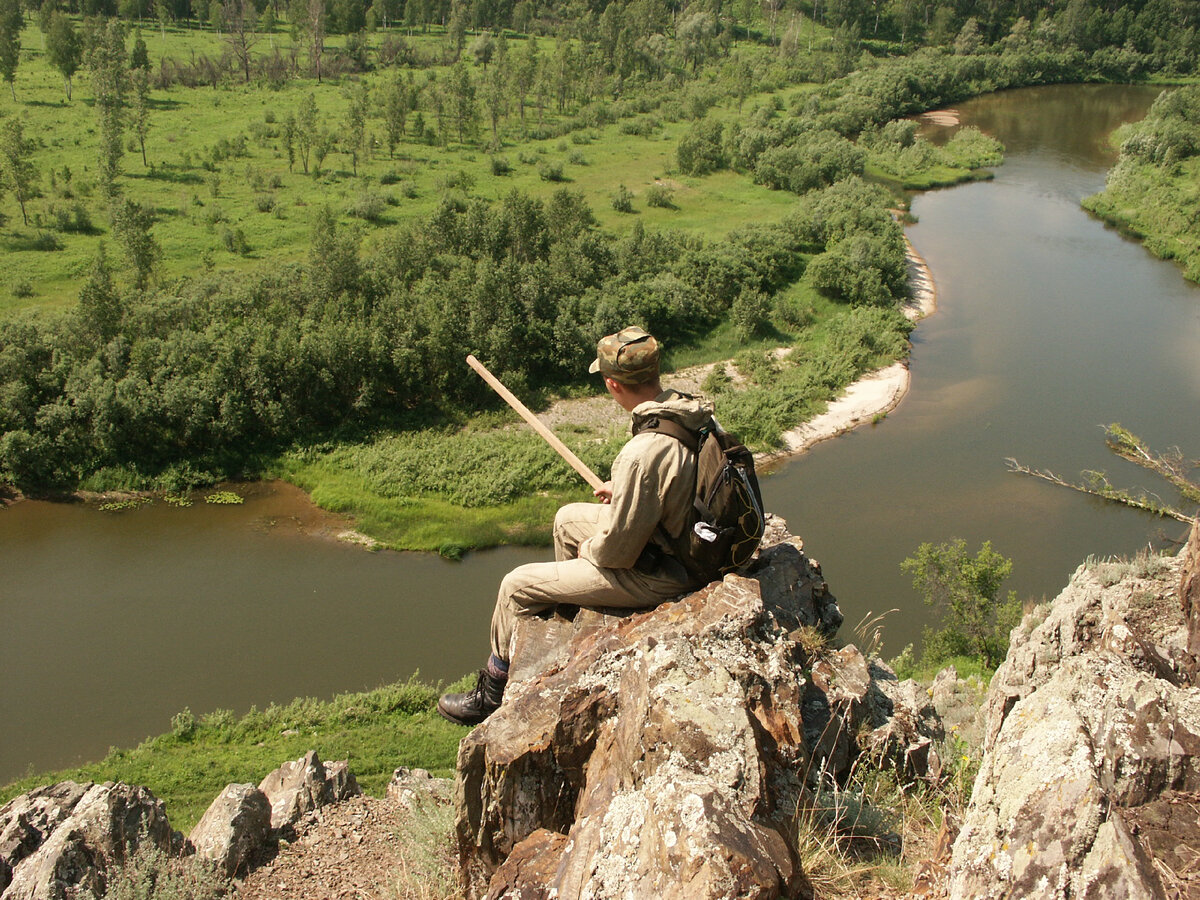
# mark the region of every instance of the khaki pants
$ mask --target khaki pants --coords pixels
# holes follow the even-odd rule
[[[491,650],[496,657],[507,662],[511,659],[511,642],[516,618],[537,615],[561,604],[595,608],[650,608],[687,591],[687,585],[673,579],[632,569],[604,569],[578,557],[580,544],[598,530],[602,504],[581,502],[564,505],[556,515],[553,532],[555,561],[522,565],[510,572],[501,583],[491,625]]]

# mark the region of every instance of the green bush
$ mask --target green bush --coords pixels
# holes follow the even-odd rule
[[[95,230],[90,214],[85,205],[80,200],[76,200],[68,206],[56,205],[51,207],[51,214],[54,219],[56,228],[65,233],[92,234]]]
[[[346,210],[348,215],[374,223],[381,221],[389,205],[385,196],[374,190],[367,188],[358,195],[349,205]]]
[[[30,243],[30,249],[42,252],[50,252],[61,251],[63,247],[62,241],[50,231],[38,231],[33,239]]]
[[[109,886],[103,900],[218,900],[228,895],[231,885],[209,861],[199,856],[177,856],[157,846],[150,840],[142,839],[134,850],[109,873]]]
[[[650,207],[674,209],[675,205],[673,201],[673,191],[665,186],[658,184],[654,184],[649,186],[645,192],[645,203]]]
[[[679,170],[685,174],[700,176],[725,168],[727,163],[722,147],[722,123],[715,119],[706,119],[694,123],[682,137],[677,147],[676,156]]]
[[[540,178],[545,181],[554,182],[562,182],[565,180],[563,163],[559,162],[542,161],[538,165],[538,173]]]
[[[611,197],[611,204],[614,210],[624,213],[630,213],[634,212],[632,202],[633,194],[624,184],[620,184]]]
[[[1001,586],[1012,570],[1012,562],[992,549],[990,542],[985,542],[973,557],[967,553],[965,540],[957,539],[939,544],[922,543],[914,556],[906,558],[901,565],[901,570],[913,577],[913,586],[922,596],[926,604],[935,608],[941,624],[939,628],[925,627],[921,660],[923,665],[936,665],[957,656],[979,657],[987,669],[994,670],[1004,658],[1008,647],[1010,631],[1020,620],[1022,610],[1015,593],[1010,591],[1005,599],[1000,596]]]

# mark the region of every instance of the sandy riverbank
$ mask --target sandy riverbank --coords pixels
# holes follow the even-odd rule
[[[819,442],[842,434],[889,412],[897,406],[908,391],[911,379],[907,359],[867,374],[849,386],[841,396],[829,404],[826,412],[783,434],[784,449],[761,456],[764,465],[802,452]],[[928,266],[906,237],[909,279],[913,296],[904,309],[905,315],[913,321],[918,321],[936,310],[936,287]]]
[[[907,361],[901,361],[865,375],[848,387],[840,397],[830,402],[826,412],[783,434],[784,449],[758,455],[759,467],[767,467],[802,452],[820,441],[835,437],[889,412],[896,407],[908,391],[910,378]],[[589,398],[560,400],[539,415],[550,428],[568,424],[586,424],[600,429],[614,422],[611,400],[606,394]],[[913,296],[904,309],[905,315],[915,322],[936,310],[936,288],[928,266],[906,238],[909,282]],[[695,394],[713,366],[706,364],[663,375],[663,386]]]

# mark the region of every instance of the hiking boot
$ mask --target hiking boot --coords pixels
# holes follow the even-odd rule
[[[445,718],[452,722],[463,725],[474,726],[488,718],[501,704],[507,680],[492,675],[486,670],[480,670],[474,690],[466,693],[450,694],[443,695],[438,701],[438,712]]]

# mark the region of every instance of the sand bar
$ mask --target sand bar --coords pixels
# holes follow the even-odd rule
[[[907,361],[901,361],[867,374],[849,386],[840,397],[830,402],[825,412],[787,432],[782,437],[784,449],[759,456],[765,465],[801,453],[817,443],[844,433],[889,412],[897,406],[908,391],[911,379]],[[936,288],[928,266],[906,237],[909,281],[913,297],[904,307],[904,314],[915,323],[936,310]]]

